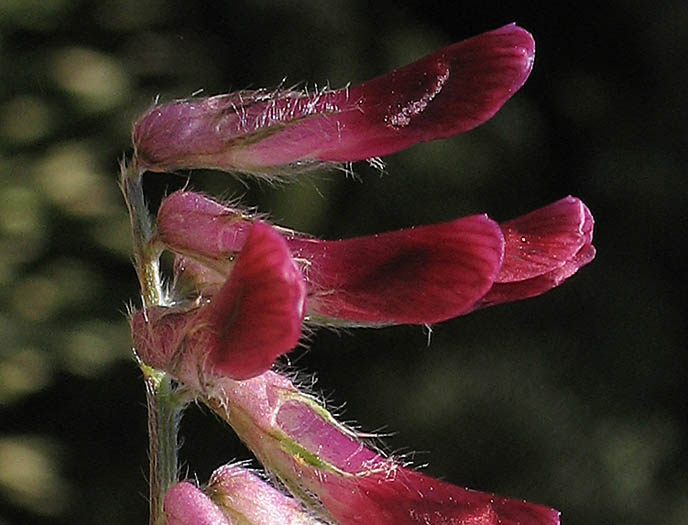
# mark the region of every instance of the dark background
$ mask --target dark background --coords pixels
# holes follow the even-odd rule
[[[116,185],[117,162],[129,148],[130,122],[159,95],[165,101],[204,89],[206,94],[304,81],[338,87],[386,72],[448,44],[515,20],[534,34],[538,48],[531,79],[491,122],[464,136],[416,147],[388,158],[385,176],[363,163],[355,166],[359,181],[335,172],[305,176],[281,187],[215,173],[193,173],[192,186],[255,204],[282,224],[332,239],[445,220],[480,212],[505,220],[570,194],[581,197],[595,214],[597,259],[559,289],[539,298],[486,310],[434,326],[429,348],[427,332],[418,326],[317,334],[290,358],[297,368],[318,375],[317,389],[364,429],[394,433],[384,441],[390,451],[409,453],[431,474],[459,484],[549,504],[563,511],[564,524],[688,523],[686,384],[685,246],[688,42],[688,9],[683,1],[533,2],[511,9],[498,2],[356,1],[0,0],[0,523],[142,523],[146,521],[146,419],[141,375],[129,357],[125,305],[138,302],[135,276],[130,266],[127,218]],[[232,433],[205,410],[193,407],[183,421],[182,458],[189,473],[203,480],[224,461],[251,458]],[[147,175],[150,199],[186,183],[186,175]]]

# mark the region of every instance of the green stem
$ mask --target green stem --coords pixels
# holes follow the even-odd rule
[[[167,491],[178,479],[178,429],[182,414],[188,400],[175,386],[173,381],[165,372],[150,367],[140,362],[145,381],[148,413],[149,453],[149,505],[151,525],[165,525],[164,504],[164,497]],[[129,211],[132,235],[134,264],[139,281],[144,308],[168,305],[168,300],[162,284],[159,261],[161,248],[156,241],[152,220],[145,201],[142,184],[142,175],[134,163],[127,165],[123,163],[121,167],[120,186]]]
[[[127,166],[124,162],[121,167],[120,186],[129,211],[132,234],[134,265],[139,279],[144,307],[166,305],[167,299],[162,286],[162,280],[160,274],[159,259],[162,249],[155,240],[154,231],[152,220],[145,201],[142,184],[142,175],[133,163]]]
[[[187,403],[183,396],[176,390],[169,376],[161,371],[143,365],[142,369],[144,373],[147,397],[149,444],[149,467],[150,485],[149,489],[150,503],[150,525],[165,525],[164,504],[164,497],[167,491],[178,479],[178,431],[183,411]]]

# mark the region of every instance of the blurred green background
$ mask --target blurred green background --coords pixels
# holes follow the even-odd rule
[[[682,0],[569,3],[533,2],[511,9],[498,2],[356,1],[0,0],[0,513],[0,523],[144,523],[147,519],[147,442],[143,384],[129,353],[126,306],[138,301],[135,275],[130,266],[127,217],[116,186],[117,162],[129,148],[130,122],[159,95],[163,101],[205,90],[206,94],[304,81],[338,87],[387,72],[440,47],[515,20],[533,33],[539,47],[531,79],[491,122],[467,135],[416,147],[388,158],[385,176],[363,163],[355,166],[359,181],[338,172],[310,175],[279,187],[215,173],[193,173],[192,186],[257,205],[281,224],[332,238],[442,221],[481,211],[505,220],[573,193],[583,199],[595,214],[597,259],[564,286],[540,298],[481,311],[433,327],[430,347],[427,332],[417,326],[313,335],[308,348],[291,354],[293,366],[318,375],[317,389],[364,429],[393,433],[385,441],[390,452],[410,453],[431,474],[459,484],[549,504],[562,510],[565,524],[688,524],[686,382],[686,238],[688,113],[688,9]],[[185,471],[203,480],[222,462],[251,457],[230,431],[204,410],[193,407],[183,421]],[[150,201],[187,183],[187,174],[146,176]]]

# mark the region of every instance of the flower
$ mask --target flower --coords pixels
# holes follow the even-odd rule
[[[482,214],[442,223],[349,239],[322,240],[266,223],[262,218],[189,190],[170,194],[160,206],[150,252],[162,247],[175,254],[173,295],[167,306],[151,306],[132,315],[130,328],[140,360],[170,375],[231,425],[264,466],[309,508],[308,512],[242,467],[230,466],[217,470],[205,492],[186,481],[173,486],[166,495],[165,510],[170,523],[218,524],[317,523],[396,525],[559,525],[559,512],[548,507],[455,486],[429,477],[367,445],[362,436],[338,422],[316,398],[299,390],[291,380],[270,370],[276,358],[292,349],[300,339],[302,322],[338,326],[375,326],[393,324],[433,324],[488,306],[538,295],[555,287],[593,259],[593,216],[582,201],[571,196],[502,224]],[[351,162],[393,153],[419,142],[445,138],[471,129],[489,119],[525,82],[533,65],[534,43],[529,33],[512,24],[453,45],[382,77],[342,90],[297,91],[293,89],[259,90],[177,101],[152,108],[134,124],[135,172],[205,168],[279,176],[328,163]]]
[[[299,502],[284,494],[249,470],[239,465],[228,464],[219,468],[212,474],[208,487],[203,491],[188,481],[178,483],[168,490],[165,499],[165,512],[168,525],[320,525],[320,521],[309,515]]]
[[[525,82],[532,68],[535,48],[531,34],[513,23],[442,49],[407,66],[359,85],[338,90],[299,91],[290,89],[243,91],[211,97],[180,100],[151,108],[134,125],[133,140],[137,162],[142,169],[157,171],[206,168],[261,174],[276,174],[313,168],[323,163],[355,161],[390,154],[417,143],[449,137],[469,130],[488,120]]]
[[[315,398],[299,391],[289,379],[272,372],[267,372],[247,381],[235,381],[227,378],[208,376],[204,402],[231,425],[240,437],[254,452],[264,466],[326,522],[353,525],[372,523],[379,525],[498,525],[559,525],[559,512],[548,507],[460,487],[434,479],[400,464],[396,459],[384,457],[365,445],[355,432],[340,424]]]
[[[476,215],[445,223],[350,239],[330,241],[316,239],[282,228],[277,228],[301,270],[308,289],[307,320],[313,323],[347,325],[432,324],[458,316],[479,308],[538,295],[558,285],[591,260],[595,255],[592,239],[594,221],[590,211],[579,199],[570,196],[514,220],[499,224],[485,215]],[[163,201],[158,214],[158,234],[161,241],[180,256],[177,263],[178,273],[191,277],[201,292],[209,296],[231,272],[231,259],[242,250],[255,219],[247,214],[191,190],[172,193]]]
[[[257,222],[251,226],[240,254],[233,266],[233,271],[210,301],[201,301],[196,304],[167,307],[155,307],[134,313],[131,322],[134,345],[143,361],[156,367],[175,360],[181,353],[191,348],[198,362],[190,366],[197,367],[203,359],[211,363],[216,372],[237,379],[249,378],[269,369],[276,357],[296,346],[301,335],[301,325],[305,311],[305,286],[299,270],[295,264],[282,237],[265,223]],[[189,364],[188,358],[179,362]]]

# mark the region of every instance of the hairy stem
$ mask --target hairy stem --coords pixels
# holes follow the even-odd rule
[[[165,373],[139,362],[145,379],[148,415],[149,449],[149,512],[151,525],[165,525],[164,504],[164,497],[167,491],[178,480],[178,429],[183,410],[187,403],[184,395],[178,391],[170,377]],[[132,235],[134,265],[139,281],[144,309],[153,306],[164,306],[169,303],[161,280],[159,260],[161,248],[156,241],[152,219],[144,198],[142,183],[142,174],[133,163],[129,165],[122,163],[121,169],[120,186],[129,212]]]
[[[121,169],[120,186],[129,212],[132,234],[134,264],[140,285],[144,307],[164,305],[168,302],[162,286],[159,264],[161,248],[155,240],[152,220],[144,198],[142,183],[142,175],[133,163],[129,165],[122,163]]]
[[[178,479],[178,433],[179,425],[186,402],[183,396],[178,393],[168,375],[158,370],[142,365],[146,387],[148,415],[149,449],[149,489],[150,525],[164,525],[166,521],[164,511],[164,497],[167,491]]]

